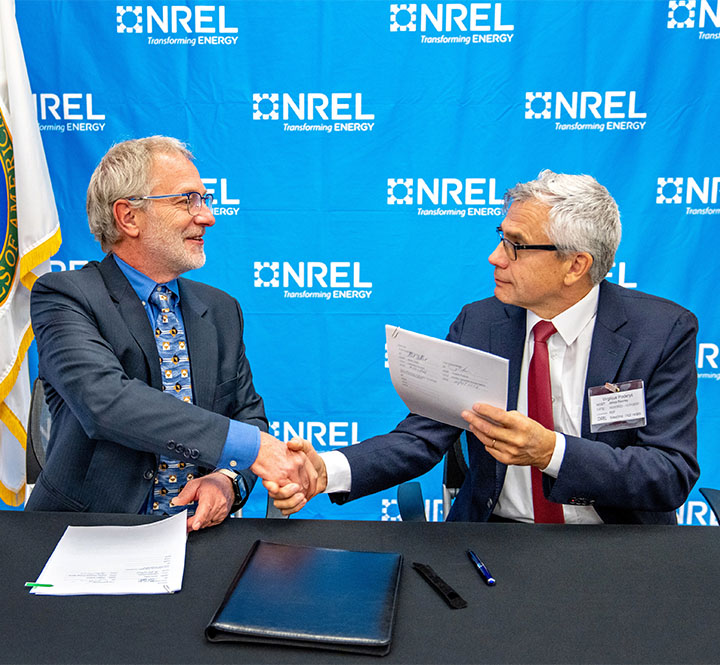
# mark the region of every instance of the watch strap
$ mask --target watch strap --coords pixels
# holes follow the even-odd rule
[[[232,482],[234,494],[234,500],[231,508],[231,512],[235,512],[241,508],[247,500],[248,494],[247,486],[244,478],[241,474],[226,468],[219,468],[215,471],[228,477]]]

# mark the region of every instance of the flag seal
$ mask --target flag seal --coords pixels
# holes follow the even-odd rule
[[[11,293],[17,270],[19,254],[18,241],[17,210],[17,203],[15,187],[15,170],[12,138],[1,109],[0,110],[0,163],[2,167],[2,176],[0,180],[0,308],[5,303]]]

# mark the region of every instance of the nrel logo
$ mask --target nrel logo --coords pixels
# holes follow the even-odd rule
[[[331,448],[346,447],[358,443],[358,422],[316,422],[312,421],[292,423],[275,421],[269,423],[273,435],[280,440],[285,441],[297,437],[307,440],[316,448]]]
[[[202,182],[206,185],[207,193],[212,194],[214,198],[212,212],[215,217],[226,215],[227,216],[234,216],[238,215],[240,210],[239,206],[240,202],[239,198],[231,198],[228,194],[227,178],[202,178]],[[216,188],[219,182],[219,193]]]
[[[224,36],[237,33],[239,28],[227,26],[224,6],[199,5],[192,7],[184,5],[165,5],[160,7],[133,5],[117,5],[116,10],[116,33],[151,34],[182,34],[179,38],[169,37],[163,38],[148,36],[148,45],[236,45],[238,36]],[[198,35],[191,37],[186,35]]]
[[[332,132],[351,131],[372,132],[375,122],[361,122],[375,119],[375,114],[363,112],[362,93],[346,93],[299,93],[294,96],[288,93],[253,93],[253,120],[300,120],[305,122],[283,122],[284,131],[315,132]]]
[[[347,299],[369,299],[372,294],[372,282],[362,281],[360,273],[361,267],[359,262],[329,262],[301,261],[297,263],[283,262],[267,262],[254,261],[254,287],[259,288],[279,288],[282,283],[284,298]]]
[[[381,521],[401,521],[401,517],[399,513],[399,507],[398,509],[397,499],[391,499],[383,498],[382,500]]]
[[[425,515],[427,521],[434,522],[442,522],[445,518],[443,514],[443,503],[442,499],[425,499],[424,503]],[[402,521],[397,502],[397,499],[382,498],[381,521]]]
[[[718,520],[706,502],[702,501],[687,501],[684,505],[677,509],[676,513],[678,525],[690,525],[713,526],[718,526]]]
[[[618,263],[614,262],[612,266],[613,268],[617,267],[618,269],[616,279],[614,271],[609,271],[606,276],[606,279],[615,281],[620,286],[630,289],[634,289],[638,286],[637,282],[629,282],[627,276],[627,266],[626,262],[620,262]]]
[[[632,119],[647,118],[647,113],[637,110],[637,91],[607,91],[603,93],[594,91],[575,91],[567,93],[558,92],[525,92],[525,119],[535,120],[540,119],[546,120],[577,119],[605,120],[605,122],[571,123],[555,122],[555,130],[592,130],[601,132],[605,130],[643,130],[647,122]]]
[[[502,215],[504,200],[496,196],[497,188],[495,178],[436,178],[430,179],[416,178],[387,178],[387,204],[401,206],[418,205],[417,215],[465,216],[488,215]],[[422,207],[426,204],[436,206],[463,206],[461,207]]]
[[[75,132],[93,132],[104,131],[106,122],[97,122],[106,119],[105,115],[94,111],[92,93],[78,93],[57,94],[51,93],[37,93],[33,95],[40,131]]]
[[[458,3],[439,3],[431,5],[420,3],[390,3],[390,32],[413,32],[462,33],[458,34],[432,36],[422,34],[420,41],[424,44],[510,43],[513,38],[514,25],[503,23],[501,2],[484,2],[467,5]]]
[[[704,32],[705,27],[720,28],[720,1],[700,0],[699,9],[696,0],[669,0],[667,25],[667,29],[683,29],[700,28],[698,39],[720,39],[720,31]]]
[[[88,260],[70,260],[66,263],[60,260],[56,259],[51,259],[49,260],[51,271],[56,272],[79,270],[86,264],[88,263]]]
[[[668,204],[686,204],[686,215],[697,215],[720,214],[720,207],[709,207],[717,205],[720,193],[720,177],[713,177],[707,176],[702,178],[684,177],[657,177],[656,203],[661,205]]]
[[[718,357],[720,353],[720,348],[717,344],[711,343],[700,343],[698,346],[697,361],[698,379],[707,379],[720,380],[720,369],[719,365],[720,361]],[[706,370],[702,372],[699,370]]]
[[[672,29],[677,28],[692,28],[695,24],[695,18],[696,0],[669,0],[668,5],[668,16],[667,27]]]

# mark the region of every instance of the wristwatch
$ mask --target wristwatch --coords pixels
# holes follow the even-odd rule
[[[248,495],[247,487],[243,476],[227,468],[219,468],[215,471],[228,477],[232,482],[234,494],[234,501],[230,511],[232,514],[243,506],[247,499]]]

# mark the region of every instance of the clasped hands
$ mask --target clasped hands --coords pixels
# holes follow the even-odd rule
[[[486,451],[499,462],[509,465],[532,466],[542,469],[547,467],[552,457],[556,441],[555,432],[547,429],[527,416],[516,411],[509,411],[485,404],[476,403],[471,410],[462,411],[461,415],[470,425],[470,430],[485,447]],[[285,485],[267,481],[263,482],[276,507],[284,514],[288,515],[298,511],[315,495],[323,491],[327,485],[327,475],[324,462],[308,441],[296,438],[287,443],[288,449],[304,455],[316,474],[315,484],[303,485],[292,482]]]
[[[298,439],[285,443],[265,432],[261,432],[260,448],[255,462],[251,465],[250,470],[263,480],[263,484],[274,498],[273,492],[278,492],[282,489],[283,495],[293,496],[292,504],[297,511],[311,498],[325,489],[326,483],[324,464],[308,442]],[[231,480],[225,475],[216,472],[189,481],[171,504],[177,506],[197,502],[195,514],[189,517],[187,523],[188,532],[219,524],[227,517],[234,502],[234,492]]]

